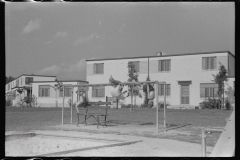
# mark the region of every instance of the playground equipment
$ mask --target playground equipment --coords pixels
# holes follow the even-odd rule
[[[124,82],[119,84],[121,85],[125,85],[132,86],[142,84],[154,84],[156,99],[156,132],[157,134],[159,129],[158,122],[158,101],[159,103],[158,96],[158,88],[159,84],[164,84],[164,130],[166,133],[166,82],[152,81],[143,81],[141,82]],[[86,84],[70,85],[70,86],[74,88],[74,87],[78,87],[78,91],[80,87],[85,87],[102,86],[111,86],[114,84],[108,83],[103,83],[101,84]],[[63,126],[64,112],[64,101],[65,97],[64,94],[63,95],[63,99],[62,114],[62,124]],[[64,84],[60,85],[63,87],[63,93],[64,93],[64,87],[67,86],[69,87],[69,85],[62,85]],[[72,123],[72,105],[71,107],[71,125]],[[88,89],[86,89],[86,98],[88,95]],[[71,106],[73,103],[72,101],[73,99],[71,96]]]

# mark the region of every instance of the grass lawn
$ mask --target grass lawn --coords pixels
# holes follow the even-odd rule
[[[59,125],[62,123],[62,108],[26,108],[22,109],[14,107],[6,107],[6,120],[5,131],[25,131],[43,129],[51,129],[52,126]],[[166,123],[185,125],[183,124],[188,124],[192,126],[199,127],[223,127],[227,124],[225,119],[229,117],[232,111],[233,110],[222,110],[208,109],[200,110],[196,109],[194,110],[190,110],[166,109]],[[107,120],[119,124],[137,124],[151,123],[155,124],[156,120],[156,109],[134,108],[132,112],[129,111],[131,109],[123,108],[118,110],[114,109],[109,109],[108,111],[109,115]],[[65,108],[64,117],[64,123],[70,123],[71,116],[70,107]],[[163,109],[159,109],[159,124],[163,123]],[[77,124],[77,119],[75,109],[73,109],[73,124]]]

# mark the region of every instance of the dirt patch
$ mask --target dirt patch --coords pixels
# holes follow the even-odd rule
[[[93,147],[99,145],[104,145],[110,142],[103,142],[94,140],[78,139],[64,138],[44,136],[24,137],[19,138],[21,137],[17,136],[19,137],[5,142],[5,155],[8,156],[31,156],[50,153],[76,149],[89,147]]]

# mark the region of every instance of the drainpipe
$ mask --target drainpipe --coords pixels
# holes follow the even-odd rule
[[[148,74],[147,81],[149,81],[149,56],[148,59]]]

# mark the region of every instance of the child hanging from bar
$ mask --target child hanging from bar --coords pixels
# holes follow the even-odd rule
[[[153,86],[150,84],[145,83],[143,86],[143,93],[144,91],[145,95],[147,98],[146,97],[147,102],[146,102],[148,107],[151,108],[152,108],[154,104],[153,103],[153,99],[155,98],[155,94]]]
[[[112,74],[109,79],[109,81],[112,85],[113,83],[113,86],[110,91],[110,92],[112,96],[113,97],[114,97],[120,100],[123,100],[129,96],[129,92],[127,90],[122,92],[122,91],[124,87],[124,85],[120,84],[121,82],[117,80],[113,79]]]
[[[79,113],[79,109],[77,109],[81,107],[86,108],[88,105],[88,100],[86,96],[86,91],[85,93],[84,89],[79,89],[81,90],[77,91],[76,92],[79,97],[79,100],[76,102],[72,104],[75,106],[77,113]]]

